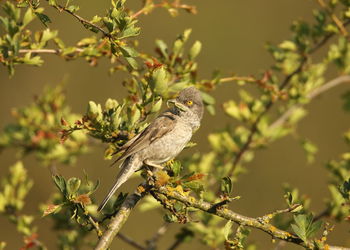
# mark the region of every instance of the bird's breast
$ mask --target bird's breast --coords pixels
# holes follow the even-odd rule
[[[140,156],[143,161],[147,159],[153,162],[153,163],[160,164],[172,159],[180,153],[190,140],[192,136],[192,128],[187,124],[180,121],[175,125],[174,129],[169,132],[160,138],[157,139],[153,142],[146,148],[139,152]]]

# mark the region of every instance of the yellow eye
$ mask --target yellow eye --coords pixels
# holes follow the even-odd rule
[[[190,100],[189,100],[185,103],[189,106],[192,106],[193,104],[194,103]]]

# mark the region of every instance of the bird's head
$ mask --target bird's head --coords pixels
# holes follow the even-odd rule
[[[203,109],[204,111],[203,103],[200,91],[198,90],[194,87],[188,87],[190,88],[183,89],[175,99],[168,100],[168,105],[169,103],[174,105],[176,109],[178,109],[180,113],[183,112],[187,112],[195,114],[198,118],[199,119],[201,119],[203,115]]]

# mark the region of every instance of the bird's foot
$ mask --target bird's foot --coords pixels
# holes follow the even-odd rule
[[[172,166],[175,161],[175,159],[172,159],[168,161],[165,163],[165,166],[169,166],[168,167]]]

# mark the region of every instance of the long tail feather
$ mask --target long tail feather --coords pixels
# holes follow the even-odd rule
[[[113,186],[108,193],[98,208],[97,212],[98,211],[101,211],[105,206],[109,200],[120,186],[127,181],[136,170],[138,170],[139,167],[137,163],[129,158],[127,158],[122,164],[121,169],[119,172],[117,176],[117,179]]]

